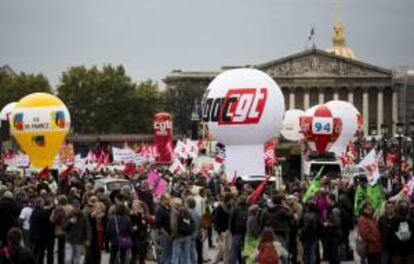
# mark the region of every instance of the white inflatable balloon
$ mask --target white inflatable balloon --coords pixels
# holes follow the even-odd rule
[[[207,123],[209,130],[217,141],[224,143],[226,146],[226,170],[229,181],[234,175],[259,174],[264,174],[263,144],[276,135],[281,126],[285,109],[284,97],[279,87],[272,78],[265,73],[255,69],[234,69],[219,74],[209,85],[203,99],[203,121]]]
[[[7,121],[9,120],[9,117],[11,113],[17,104],[17,102],[12,102],[3,107],[3,108],[0,113],[0,120]]]
[[[326,103],[326,105],[331,111],[334,117],[339,117],[342,121],[342,130],[338,138],[334,143],[329,150],[330,151],[335,153],[338,158],[345,153],[348,145],[350,141],[353,141],[356,134],[361,125],[359,122],[360,118],[360,114],[356,107],[350,103],[345,101],[338,101],[337,100]]]
[[[284,121],[283,119],[282,127],[280,132],[283,137],[287,140],[292,141],[299,141],[299,140],[303,139],[303,135],[300,131],[299,117],[305,114],[304,110],[293,109],[285,112]]]

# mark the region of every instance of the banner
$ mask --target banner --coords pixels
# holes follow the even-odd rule
[[[112,148],[113,162],[116,163],[127,163],[134,162],[135,160],[135,153],[132,149],[128,148],[122,148],[124,149],[113,147]]]
[[[266,143],[264,148],[265,164],[268,167],[272,167],[274,166],[276,162],[275,149],[275,140],[273,139]]]
[[[154,196],[159,197],[165,193],[167,189],[168,185],[168,182],[161,177],[158,173],[152,170],[148,173],[148,177],[147,180],[150,187]]]
[[[173,129],[172,116],[168,113],[159,113],[154,116],[154,144],[156,147],[158,155],[155,159],[156,163],[172,163],[172,151]]]
[[[378,157],[378,156],[382,156],[376,154],[375,149],[372,149],[358,165],[358,166],[366,171],[367,175],[368,182],[371,186],[375,185],[380,176],[379,172]]]
[[[174,150],[174,154],[176,158],[178,158],[187,159],[187,146],[183,141],[179,140],[176,143]]]
[[[75,159],[75,155],[74,148],[73,144],[69,143],[67,144],[62,144],[61,149],[60,147],[59,153],[60,161],[64,164],[73,164],[73,163]]]

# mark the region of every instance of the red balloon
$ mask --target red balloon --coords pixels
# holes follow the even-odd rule
[[[300,123],[301,131],[304,135],[310,146],[312,150],[316,151],[321,154],[325,152],[329,145],[336,141],[340,134],[342,127],[342,122],[340,118],[333,117],[331,112],[327,106],[323,105],[319,105],[315,110],[313,116],[300,116]]]
[[[153,123],[154,131],[154,144],[157,150],[158,156],[156,156],[156,163],[168,163],[172,162],[172,155],[173,151],[172,149],[173,133],[172,116],[168,113],[163,112],[155,115],[154,118],[154,125]]]

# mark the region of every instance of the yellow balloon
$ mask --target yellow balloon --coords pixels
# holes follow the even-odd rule
[[[32,166],[39,168],[52,167],[54,163],[55,157],[59,150],[70,128],[70,116],[67,108],[59,98],[53,95],[45,93],[34,93],[20,99],[11,114],[10,125],[12,134],[20,146],[27,154],[30,158]]]

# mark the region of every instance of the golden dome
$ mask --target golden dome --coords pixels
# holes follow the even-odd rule
[[[340,56],[351,59],[356,59],[355,53],[354,53],[352,49],[346,46],[345,30],[345,26],[342,22],[342,5],[341,1],[338,1],[337,9],[338,14],[337,15],[337,20],[334,25],[333,30],[333,36],[332,38],[333,46],[325,50],[328,51],[326,52],[332,53],[338,56]]]

